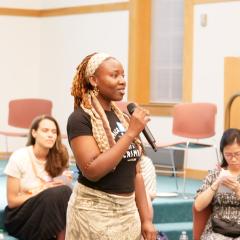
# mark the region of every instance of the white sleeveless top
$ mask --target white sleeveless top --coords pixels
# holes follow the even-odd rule
[[[20,188],[21,188],[20,192],[30,192],[35,189],[40,188],[42,185],[42,181],[40,178],[44,179],[44,181],[52,181],[52,179],[45,170],[45,167],[46,161],[41,161],[36,158],[33,152],[33,146],[28,146],[15,151],[10,157],[8,161],[7,165],[4,171],[5,174],[19,179],[20,181]]]

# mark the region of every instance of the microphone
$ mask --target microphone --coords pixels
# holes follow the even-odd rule
[[[151,132],[147,126],[146,125],[142,132],[144,135],[146,139],[156,153],[157,149],[155,142],[156,142],[156,141],[153,136]],[[129,103],[127,106],[128,111],[130,115],[132,115],[136,107],[137,106],[133,103]]]

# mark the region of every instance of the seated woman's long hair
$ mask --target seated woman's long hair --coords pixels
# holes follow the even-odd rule
[[[61,138],[61,134],[59,126],[57,122],[53,117],[45,115],[43,115],[35,118],[32,123],[29,131],[28,140],[26,146],[27,146],[35,145],[35,139],[32,134],[32,130],[33,130],[37,131],[39,127],[40,122],[45,119],[47,119],[55,123],[57,132],[57,136],[56,141],[52,148],[48,150],[50,151],[49,152],[47,156],[47,160],[46,164],[45,169],[51,177],[55,177],[61,174],[69,165],[69,157],[67,149],[62,143]]]

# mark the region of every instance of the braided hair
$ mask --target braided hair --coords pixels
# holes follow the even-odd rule
[[[96,54],[97,53],[92,53],[84,58],[77,68],[77,71],[74,77],[71,90],[71,94],[74,98],[74,109],[78,108],[81,104],[83,101],[83,105],[87,108],[91,108],[91,107],[87,99],[87,95],[88,91],[93,89],[93,87],[89,82],[86,76],[86,70],[88,62],[91,58],[92,56]]]

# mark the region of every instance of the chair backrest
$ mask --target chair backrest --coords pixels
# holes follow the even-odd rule
[[[40,115],[50,115],[51,117],[52,111],[52,103],[50,100],[42,99],[28,98],[30,99],[15,99],[10,101],[9,104],[8,124],[11,126],[15,127],[24,128],[29,128],[31,123],[34,118]]]
[[[210,205],[206,208],[203,210],[199,212],[196,210],[194,205],[194,203],[192,207],[193,223],[193,239],[196,240],[200,240],[200,238],[203,232],[206,225],[207,221],[210,216],[212,212],[212,206]]]
[[[173,110],[173,124],[172,133],[175,135],[188,138],[193,138],[198,139],[203,138],[207,138],[211,137],[215,135],[215,117],[217,112],[217,108],[215,104],[211,103],[179,103],[181,104],[176,104]]]

